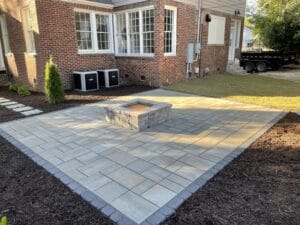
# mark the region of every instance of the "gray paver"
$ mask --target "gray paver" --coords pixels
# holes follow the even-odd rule
[[[20,113],[26,116],[28,116],[40,114],[44,111],[42,111],[37,109],[33,109],[34,110],[25,111],[23,111]]]
[[[165,179],[159,183],[159,184],[172,191],[176,193],[180,193],[184,188],[184,187],[166,178],[167,179]]]
[[[154,166],[155,165],[141,159],[138,159],[133,162],[127,165],[127,169],[128,168],[138,173],[141,173]]]
[[[156,184],[156,183],[150,180],[145,180],[145,181],[133,188],[131,191],[139,195],[140,195],[151,188],[152,187]]]
[[[80,180],[80,183],[84,186],[93,191],[100,188],[101,187],[110,182],[112,180],[107,177],[100,174],[96,174],[91,176],[90,176]]]
[[[135,194],[131,192],[127,192],[127,193],[114,201],[112,203],[113,206],[124,214],[129,216],[131,218],[137,223],[140,223],[144,221],[144,219],[148,217],[155,212],[158,208],[158,207]]]
[[[15,104],[13,105],[6,106],[7,109],[13,109],[18,108],[26,106],[22,104]]]
[[[117,183],[113,181],[106,184],[100,188],[95,191],[99,196],[107,202],[111,202],[116,199],[120,196],[128,191],[126,188]]]
[[[145,178],[136,173],[124,168],[122,168],[108,175],[109,177],[119,183],[125,187],[129,189],[131,189],[136,186],[145,181]]]
[[[176,193],[171,191],[164,187],[160,185],[156,185],[141,195],[145,198],[160,207],[164,205],[174,197],[176,196]]]
[[[13,111],[18,112],[22,112],[26,111],[33,110],[33,108],[28,106],[24,106],[26,107],[22,107],[13,109]]]
[[[18,104],[17,102],[13,101],[6,101],[1,103],[0,104],[2,106],[6,106]]]
[[[106,156],[108,158],[115,162],[116,162],[124,166],[125,166],[132,162],[136,160],[137,158],[125,152],[119,151],[115,151],[110,154]]]

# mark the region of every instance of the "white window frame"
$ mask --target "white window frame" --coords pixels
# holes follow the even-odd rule
[[[241,20],[235,20],[236,22],[236,44],[235,48],[238,49],[240,48],[241,34]]]
[[[26,46],[26,52],[29,54],[36,55],[36,49],[35,42],[34,31],[33,27],[30,28],[29,26],[33,26],[33,24],[29,25],[29,20],[32,20],[31,15],[31,10],[29,6],[26,6],[21,9],[22,20],[23,24],[23,28],[25,40]],[[29,32],[32,32],[32,35],[29,35]]]
[[[0,15],[1,30],[2,32],[2,38],[4,46],[3,46],[5,54],[7,54],[11,52],[11,50],[9,40],[9,36],[7,28],[7,23],[5,15]]]
[[[164,9],[169,10],[174,12],[174,21],[172,33],[172,52],[168,53],[164,53],[165,58],[166,57],[175,56],[177,55],[177,7],[165,5]]]
[[[146,7],[136,8],[128,10],[119,11],[114,13],[114,31],[116,35],[118,31],[117,28],[117,16],[121,14],[125,14],[126,22],[126,27],[127,47],[127,53],[119,53],[118,51],[119,47],[118,38],[115,38],[115,50],[116,56],[121,57],[154,57],[155,53],[144,53],[144,45],[143,40],[144,42],[143,33],[143,11],[148,10],[154,10],[154,6],[148,6]],[[131,53],[130,33],[129,30],[129,13],[133,13],[131,12],[139,12],[139,25],[140,45],[140,53]]]
[[[212,19],[212,21],[217,20],[222,20],[222,26],[224,22],[224,27],[221,28],[224,30],[220,30],[220,27],[211,27],[213,26],[213,22],[210,22],[208,28],[208,39],[207,44],[210,45],[215,45],[224,46],[225,44],[225,39],[226,21],[226,17],[214,15],[211,15]],[[212,37],[211,29],[213,29],[215,37]],[[220,33],[223,35],[220,35],[220,39],[217,38],[219,37],[218,34]]]
[[[88,13],[90,14],[91,32],[92,49],[84,50],[78,49],[78,54],[84,55],[85,54],[114,54],[114,49],[113,32],[113,28],[112,13],[106,12],[88,10],[76,8],[74,10],[74,17],[76,12],[81,13]],[[108,32],[110,45],[108,50],[102,50],[98,49],[97,29],[96,24],[96,15],[101,15],[108,16],[109,18]],[[76,42],[77,40],[77,35],[76,37]]]

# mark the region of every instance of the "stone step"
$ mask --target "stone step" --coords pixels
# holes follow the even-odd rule
[[[41,114],[43,111],[36,109],[31,110],[22,112],[21,112],[23,115],[28,116],[34,115]]]
[[[18,112],[22,112],[26,111],[33,110],[33,108],[28,106],[24,106],[26,107],[22,107],[14,109],[13,110],[13,111]]]

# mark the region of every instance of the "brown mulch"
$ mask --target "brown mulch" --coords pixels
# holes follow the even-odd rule
[[[213,225],[226,224],[234,225],[255,224],[260,225],[267,224],[282,225],[299,224],[300,218],[300,204],[299,200],[300,196],[300,117],[295,114],[289,114],[247,149],[242,155],[235,160],[207,184],[204,188],[197,192],[180,207],[175,214],[163,224],[168,225]],[[112,224],[109,219],[105,218],[96,210],[52,176],[25,156],[21,152],[0,137],[0,215],[8,215],[9,225],[105,225]]]
[[[175,214],[164,223],[164,225],[186,225],[190,224],[197,225],[242,225],[246,224],[257,225],[300,225],[300,115],[290,113],[277,124],[254,143],[241,155],[209,182],[204,188],[193,195],[177,210]]]
[[[20,96],[17,94],[8,90],[8,87],[4,86],[0,86],[0,97],[4,97],[9,99],[23,104],[29,106],[39,109],[45,112],[50,112],[64,109],[81,105],[110,99],[115,98],[119,96],[124,96],[133,94],[149,90],[152,88],[145,86],[126,86],[115,88],[97,91],[82,93],[84,92],[66,91],[66,101],[62,103],[54,105],[50,105],[46,102],[44,94],[38,93],[32,93],[32,95],[25,97]],[[4,107],[0,106],[0,122],[4,122],[20,118],[24,118],[20,113],[16,113],[11,110],[8,110]]]

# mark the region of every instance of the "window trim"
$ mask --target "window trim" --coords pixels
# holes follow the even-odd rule
[[[236,25],[236,30],[237,28],[236,33],[236,44],[235,49],[240,49],[241,33],[242,25],[241,20],[236,19],[235,21]]]
[[[164,8],[164,10],[169,10],[174,12],[174,21],[172,33],[172,52],[168,53],[165,53],[164,51],[164,56],[167,57],[177,56],[177,7],[173,6],[165,5]]]
[[[0,19],[2,35],[3,45],[4,43],[3,49],[5,53],[6,56],[8,54],[11,53],[10,41],[7,27],[7,23],[6,16],[4,15],[0,15]]]
[[[148,10],[153,10],[155,9],[153,5],[151,6],[142,7],[126,10],[119,11],[113,13],[114,23],[114,36],[116,37],[117,33],[118,33],[117,26],[117,16],[123,14],[125,14],[126,22],[126,27],[127,47],[127,53],[119,53],[118,50],[118,38],[116,38],[115,39],[115,55],[118,57],[154,57],[156,53],[144,53],[143,32],[143,11]],[[133,13],[134,12],[139,12],[139,26],[140,46],[140,53],[130,53],[131,45],[130,41],[129,22],[129,13]],[[155,16],[154,15],[154,20],[155,20]],[[154,38],[155,40],[155,36],[154,34]],[[155,29],[154,32],[155,34]],[[129,49],[129,54],[128,52]],[[155,25],[155,21],[154,22]]]
[[[30,40],[29,31],[29,27],[28,20],[30,19],[29,17],[31,12],[30,5],[29,7],[28,5],[21,8],[21,16],[23,27],[24,39],[25,37],[26,52],[24,52],[28,55],[33,55],[33,56],[37,54],[36,49],[36,45],[35,41],[34,30],[32,30],[33,34],[33,40]],[[25,12],[26,11],[30,14],[28,15],[27,13],[25,16]],[[33,46],[32,44],[33,42]]]
[[[114,40],[113,35],[114,37],[113,30],[113,17],[112,13],[108,12],[97,11],[84,9],[76,8],[74,10],[74,17],[75,19],[75,14],[76,12],[81,13],[88,13],[90,14],[91,32],[92,38],[91,36],[92,45],[92,49],[84,50],[78,49],[78,45],[77,48],[77,53],[81,55],[98,54],[114,54]],[[109,25],[108,23],[109,34],[110,48],[106,50],[99,50],[98,47],[97,31],[96,22],[96,15],[110,16],[109,17]],[[76,32],[76,24],[75,26],[75,34]],[[77,42],[77,38],[76,36],[76,40]]]

